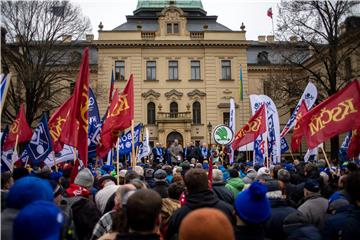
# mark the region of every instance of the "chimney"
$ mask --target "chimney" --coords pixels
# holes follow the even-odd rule
[[[90,41],[89,42],[94,40],[94,35],[92,34],[86,34],[86,41]]]
[[[274,42],[274,35],[268,35],[267,38],[267,42],[272,43]]]
[[[261,42],[265,42],[265,36],[263,35],[259,35],[258,37],[258,41]]]
[[[291,43],[296,43],[298,41],[297,36],[290,36],[290,38],[289,39]]]
[[[63,35],[63,37],[62,38],[64,42],[71,42],[72,38],[72,36],[70,35]]]

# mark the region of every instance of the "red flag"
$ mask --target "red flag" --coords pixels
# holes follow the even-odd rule
[[[102,127],[101,134],[101,144],[97,150],[99,157],[104,157],[108,153],[109,149],[113,147],[116,141],[119,136],[119,132],[131,126],[131,122],[134,116],[134,100],[133,75],[131,74],[126,86],[121,94],[115,93],[106,118]]]
[[[72,105],[72,97],[70,97],[67,101],[62,104],[52,115],[48,122],[50,135],[52,140],[53,145],[53,149],[55,152],[59,152],[63,149],[63,145],[59,140],[64,124],[67,118],[69,112]]]
[[[251,142],[255,141],[258,136],[266,131],[266,120],[265,105],[263,104],[252,117],[246,125],[238,131],[232,144],[232,149],[236,149]]]
[[[354,80],[344,88],[321,103],[314,108],[305,115],[300,122],[301,126],[305,135],[308,148],[313,148],[330,138],[343,132],[349,131],[360,127],[360,83],[358,80]]]
[[[352,130],[352,134],[351,139],[349,144],[347,154],[347,158],[357,157],[360,153],[360,128]]]
[[[24,108],[24,104],[23,103],[20,105],[20,109],[17,116],[15,120],[12,124],[10,128],[5,140],[4,139],[4,143],[2,151],[6,151],[11,149],[15,147],[16,141],[17,136],[18,138],[18,143],[26,142],[27,141],[31,139],[32,135],[32,130],[28,124],[26,120]]]
[[[269,8],[267,12],[267,16],[271,18],[272,18],[273,14],[272,12],[272,8]]]
[[[79,155],[80,159],[84,162],[85,166],[87,165],[88,153],[88,107],[89,99],[88,95],[89,89],[89,49],[85,47],[83,54],[82,60],[79,72],[77,78],[76,83],[72,97],[73,98],[71,107],[67,118],[60,136],[60,141],[63,143],[77,148]]]
[[[304,100],[303,100],[300,106],[296,117],[295,124],[291,141],[291,147],[292,151],[296,151],[299,149],[303,135],[304,135],[301,128],[300,121],[302,118],[308,111]]]

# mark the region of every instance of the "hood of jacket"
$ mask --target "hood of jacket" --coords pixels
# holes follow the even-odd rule
[[[239,178],[233,178],[229,179],[228,184],[229,185],[240,191],[243,189],[244,185],[244,183],[242,179],[238,177]]]
[[[199,192],[190,194],[187,196],[186,197],[186,201],[185,206],[186,204],[189,208],[194,209],[205,207],[212,207],[218,203],[220,201],[214,193],[210,190],[206,190]]]

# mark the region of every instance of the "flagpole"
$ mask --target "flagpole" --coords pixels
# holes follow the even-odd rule
[[[271,17],[272,21],[272,25],[273,35],[275,39],[274,26],[273,17]]]
[[[117,185],[120,185],[120,181],[119,168],[119,144],[120,138],[118,138],[116,144],[116,166],[117,172],[116,170],[117,174]]]
[[[321,148],[326,161],[329,168],[330,170],[331,168],[331,166],[328,159],[325,151],[323,147],[323,143],[320,147]]]
[[[132,167],[133,169],[136,165],[135,153],[134,140],[134,120],[132,120],[131,123],[131,128],[132,144],[132,153],[131,157],[132,155],[131,164]]]
[[[289,151],[294,162],[295,159],[292,152],[291,147],[289,147]]]
[[[16,139],[13,153],[14,155],[14,152],[17,152],[17,149],[16,149],[18,145],[18,140],[19,134],[17,134],[16,137]],[[12,168],[11,166],[12,170],[12,172],[14,167],[15,161],[12,161],[11,165],[12,163]]]

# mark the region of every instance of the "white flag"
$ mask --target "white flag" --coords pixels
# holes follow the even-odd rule
[[[232,130],[235,135],[235,102],[233,98],[231,98],[230,101],[230,111],[229,128],[232,129]],[[234,161],[234,150],[230,145],[230,150],[231,152],[229,158],[230,156],[230,163],[231,165]]]
[[[140,159],[147,156],[150,155],[151,151],[149,143],[149,133],[147,128],[145,128],[145,134],[142,142],[139,147],[139,150],[137,158],[138,158],[138,161],[142,160]]]
[[[45,160],[44,162],[47,166],[51,167],[54,166],[54,163],[58,164],[64,162],[72,160],[74,160],[74,154],[75,150],[74,148],[70,146],[65,144],[63,148],[60,152],[55,154],[53,151],[48,156]],[[55,157],[55,162],[54,160]]]

